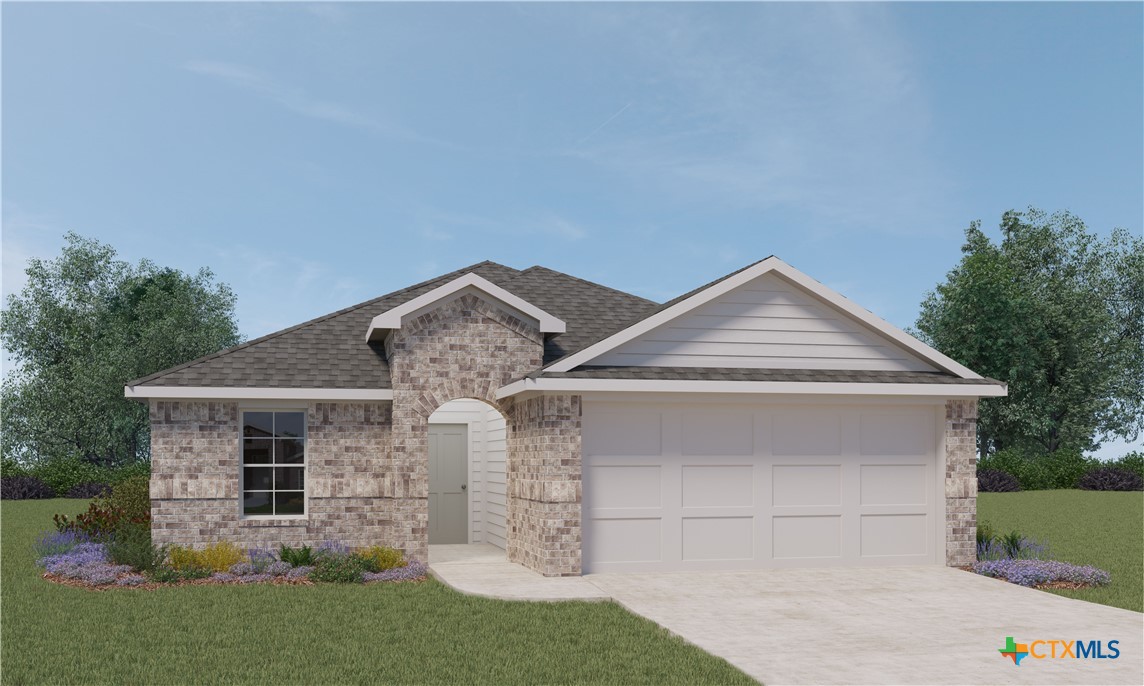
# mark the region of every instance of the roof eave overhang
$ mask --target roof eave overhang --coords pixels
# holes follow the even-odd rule
[[[394,398],[392,389],[340,389],[318,388],[240,387],[141,386],[124,386],[124,396],[129,399],[144,401],[151,400],[260,400],[306,401],[390,401]]]
[[[636,393],[693,393],[791,395],[921,396],[953,398],[1001,397],[1007,395],[1007,387],[994,384],[919,384],[897,383],[735,381],[695,380],[637,380],[562,378],[540,378],[521,379],[498,389],[496,398],[501,399],[532,392],[594,393],[599,392]]]
[[[410,315],[448,298],[465,289],[476,289],[493,300],[537,322],[540,332],[546,334],[564,333],[566,329],[565,322],[527,301],[494,284],[475,273],[469,273],[376,316],[372,320],[366,334],[366,341],[383,340],[387,333],[401,328],[404,319]]]

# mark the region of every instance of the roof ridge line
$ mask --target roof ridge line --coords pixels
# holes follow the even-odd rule
[[[582,283],[610,291],[614,293],[642,300],[653,305],[659,305],[656,302],[629,292],[624,291],[563,272],[546,267],[542,265],[534,265],[522,271],[511,279],[510,282],[526,273],[536,270],[541,270],[554,273],[573,280]]]
[[[129,381],[125,385],[134,386],[161,378],[170,374],[267,341],[348,313],[381,301],[450,277],[454,277],[468,273],[480,266],[495,266],[513,270],[519,274],[520,270],[488,260],[468,266],[359,303],[265,335],[181,364]]]

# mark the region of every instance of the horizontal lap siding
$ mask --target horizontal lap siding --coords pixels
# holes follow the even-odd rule
[[[639,337],[592,361],[598,365],[873,370],[906,371],[935,371],[932,367],[863,324],[773,274],[767,274],[700,307],[684,316]]]
[[[507,435],[505,418],[493,408],[487,408],[486,421],[485,494],[485,541],[503,549],[506,545],[506,533],[505,516],[506,512],[505,485]]]

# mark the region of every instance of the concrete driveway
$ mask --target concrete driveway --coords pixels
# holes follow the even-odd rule
[[[593,575],[584,578],[628,609],[654,621],[709,652],[722,657],[766,684],[1143,684],[1144,675],[1144,615],[1044,593],[954,569],[934,566],[873,569],[793,569],[729,572]],[[1026,659],[1018,667],[998,652],[1008,635],[1023,644],[1038,640],[1119,640],[1120,657],[1116,659]]]

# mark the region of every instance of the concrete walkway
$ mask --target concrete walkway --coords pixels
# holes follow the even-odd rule
[[[441,581],[463,592],[497,598],[527,600],[613,600],[731,663],[765,684],[1144,684],[1144,614],[1056,596],[944,567],[789,569],[726,572],[596,575],[578,578],[547,578],[505,560],[504,552],[491,546],[430,546],[430,568]],[[1119,659],[1024,659],[1019,667],[998,653],[1007,635],[1024,644],[1037,640],[1119,641]]]
[[[431,545],[429,552],[430,571],[441,582],[465,594],[508,600],[553,601],[576,600],[609,600],[609,596],[583,577],[545,577],[520,565],[508,562],[504,550],[488,544],[460,544],[456,545]]]

